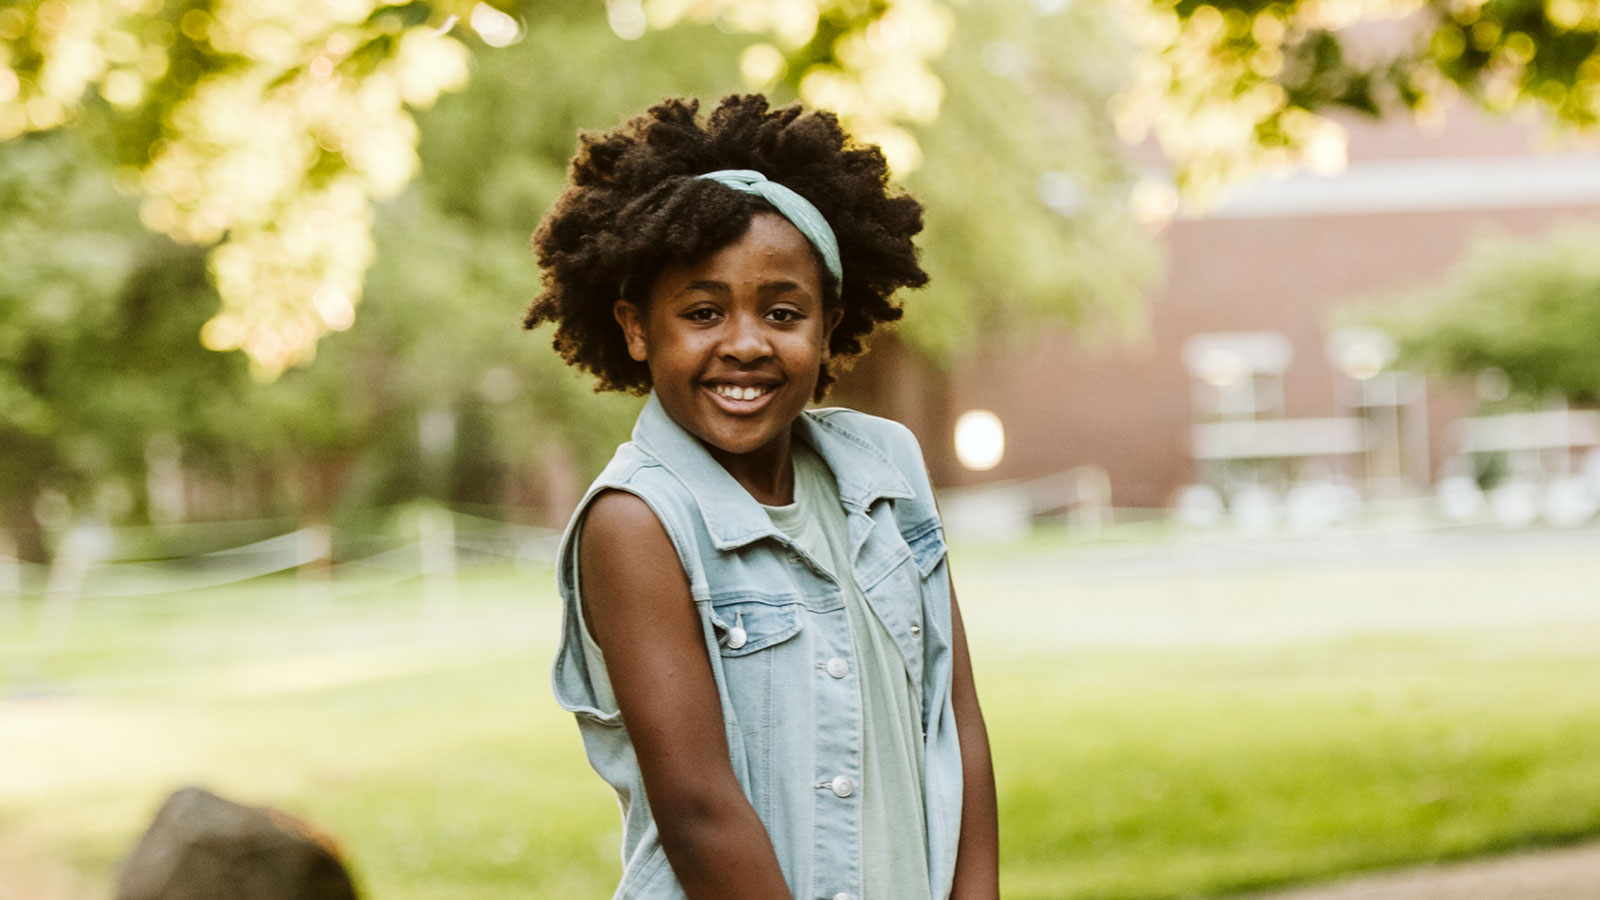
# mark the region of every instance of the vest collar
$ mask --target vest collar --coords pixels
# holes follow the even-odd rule
[[[652,391],[634,426],[632,440],[681,480],[694,498],[717,550],[729,550],[768,536],[781,536],[764,509],[709,453],[701,442],[670,418]],[[877,499],[909,499],[915,496],[905,478],[879,448],[858,431],[824,411],[806,410],[794,421],[793,436],[810,444],[833,472],[845,508],[865,511]]]

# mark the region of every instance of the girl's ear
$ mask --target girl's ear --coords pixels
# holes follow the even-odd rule
[[[822,343],[822,349],[824,361],[829,357],[829,350],[832,334],[843,318],[844,312],[842,308],[829,309],[824,312],[824,329]]]
[[[646,362],[648,345],[646,339],[644,325],[644,316],[641,310],[631,302],[620,299],[614,302],[613,309],[614,318],[622,328],[630,357],[637,362]]]

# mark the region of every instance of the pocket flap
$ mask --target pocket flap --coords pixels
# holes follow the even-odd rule
[[[747,655],[788,640],[800,631],[802,626],[801,605],[796,603],[776,605],[757,601],[731,601],[715,605],[711,609],[710,616],[722,657],[734,657]]]
[[[942,536],[942,528],[936,526],[908,541],[912,556],[923,578],[927,578],[946,556],[947,548]]]

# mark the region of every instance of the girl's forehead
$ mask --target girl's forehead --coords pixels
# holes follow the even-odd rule
[[[745,288],[767,284],[791,284],[817,297],[821,297],[821,269],[816,253],[807,239],[782,216],[768,213],[755,216],[749,226],[737,239],[700,259],[669,264],[658,275],[653,293],[659,295],[664,289],[673,294],[694,282]]]

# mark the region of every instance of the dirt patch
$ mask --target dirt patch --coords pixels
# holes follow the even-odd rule
[[[79,900],[106,895],[105,886],[96,886],[65,864],[48,856],[16,834],[0,834],[0,900]]]
[[[1335,883],[1280,892],[1251,894],[1236,900],[1600,900],[1600,842],[1571,847],[1522,853],[1458,863],[1440,864],[1345,879]]]

